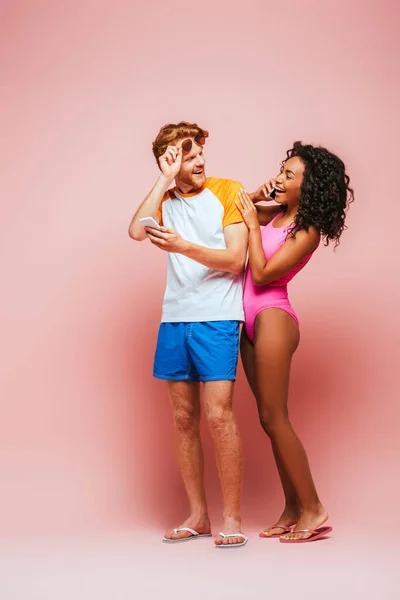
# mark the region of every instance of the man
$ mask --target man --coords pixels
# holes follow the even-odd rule
[[[190,515],[181,526],[165,533],[164,542],[174,543],[211,535],[211,531],[203,478],[203,455],[199,431],[200,419],[200,382],[204,382],[204,404],[209,427],[213,439],[224,500],[223,528],[214,541],[218,548],[245,544],[248,540],[241,532],[240,502],[242,478],[242,455],[241,442],[232,409],[232,400],[238,355],[240,323],[243,319],[242,296],[242,276],[247,250],[247,229],[235,203],[241,184],[230,180],[206,178],[203,148],[208,132],[194,124],[182,122],[163,126],[153,144],[153,152],[161,172],[154,186],[133,217],[129,229],[129,236],[138,242],[148,237],[157,248],[168,252],[167,284],[154,364],[154,377],[168,381],[168,393],[173,412],[179,463],[190,506]],[[152,217],[161,225],[161,229],[143,227],[139,218]],[[169,190],[174,180],[176,186]]]

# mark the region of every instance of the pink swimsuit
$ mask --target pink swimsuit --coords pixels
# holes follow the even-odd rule
[[[287,284],[305,265],[309,260],[315,250],[314,250],[289,272],[280,278],[263,286],[257,286],[253,284],[249,265],[247,265],[244,287],[244,295],[243,299],[244,305],[246,333],[251,341],[254,342],[254,330],[256,317],[260,311],[270,308],[279,308],[287,312],[298,324],[298,319],[292,307],[288,298]],[[262,245],[267,261],[283,245],[286,240],[287,235],[293,226],[282,227],[278,228],[273,227],[274,221],[283,213],[279,213],[262,231]]]

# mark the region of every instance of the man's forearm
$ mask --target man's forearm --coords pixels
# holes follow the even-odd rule
[[[131,238],[140,241],[146,238],[146,233],[143,227],[139,221],[140,218],[147,217],[151,217],[156,218],[158,209],[165,193],[170,186],[173,180],[168,179],[161,173],[154,186],[134,215],[129,227],[129,234]]]
[[[242,253],[227,249],[212,249],[197,245],[187,241],[185,247],[180,253],[209,268],[231,273],[238,274],[243,270],[245,262],[245,256],[242,256]]]

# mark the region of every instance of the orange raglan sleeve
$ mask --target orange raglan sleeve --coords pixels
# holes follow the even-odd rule
[[[224,179],[208,178],[207,186],[219,200],[224,210],[222,224],[224,228],[229,225],[244,222],[240,212],[237,208],[235,202],[238,198],[238,192],[243,187],[239,182],[232,180]]]
[[[229,225],[243,222],[242,216],[235,203],[238,199],[238,192],[243,186],[238,182],[230,180],[225,180],[223,188],[223,196],[222,198],[224,209],[223,226],[224,228]]]
[[[164,201],[170,198],[170,195],[168,190],[164,195],[162,199],[158,209],[157,214],[158,221],[161,226],[163,226],[163,222],[162,211]]]

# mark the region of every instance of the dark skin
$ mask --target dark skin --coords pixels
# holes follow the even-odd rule
[[[299,532],[295,530],[313,530],[321,526],[329,516],[318,498],[305,451],[289,420],[287,405],[291,362],[300,340],[298,325],[288,313],[278,308],[269,308],[260,312],[256,317],[254,345],[249,339],[243,327],[241,341],[241,356],[246,376],[257,402],[261,425],[270,439],[285,497],[285,508],[277,523],[263,532],[264,537],[279,535],[289,539],[301,539],[309,537],[309,533]],[[249,231],[249,266],[253,282],[257,286],[268,284],[288,273],[319,244],[319,233],[313,226],[307,231],[298,231],[294,239],[289,237],[277,252],[267,261],[263,250],[260,226],[267,225],[282,209],[280,205],[287,205],[287,211],[275,220],[273,227],[285,227],[292,224],[299,208],[304,170],[304,164],[297,156],[286,161],[279,174],[251,195],[242,189],[236,204]],[[274,186],[277,190],[275,201],[277,205],[256,207],[255,203],[265,200]],[[294,531],[286,534],[284,528],[294,526]]]
[[[286,213],[274,221],[274,227],[284,227],[293,223],[298,209],[304,170],[304,165],[298,157],[293,157],[287,161],[276,178],[261,186],[255,193],[250,195],[243,189],[239,194],[239,198],[236,204],[242,215],[249,232],[249,263],[253,281],[255,285],[264,285],[273,281],[284,275],[294,268],[300,261],[316,248],[319,240],[319,233],[316,229],[311,227],[308,232],[304,231],[299,231],[294,239],[289,237],[280,249],[267,262],[262,247],[260,226],[266,225],[282,210],[281,204],[287,205]],[[256,207],[255,203],[266,199],[273,186],[277,190],[275,200],[278,206],[264,206]]]

